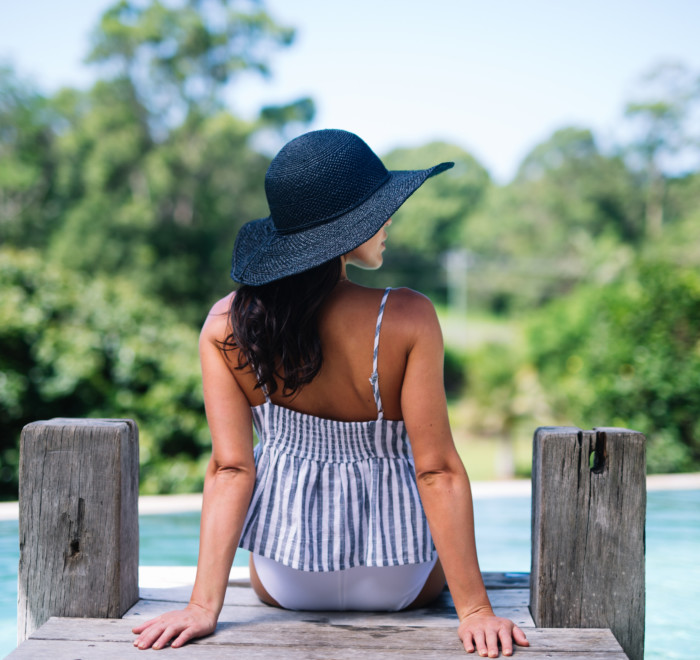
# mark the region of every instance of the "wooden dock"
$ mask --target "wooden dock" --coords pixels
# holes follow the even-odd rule
[[[315,660],[363,658],[368,659],[425,659],[462,658],[466,655],[457,636],[457,619],[448,590],[430,608],[398,613],[313,612],[292,612],[268,606],[260,602],[251,589],[246,569],[234,569],[216,633],[179,649],[143,652],[133,647],[135,622],[184,605],[189,598],[195,568],[154,567],[141,570],[140,600],[120,619],[100,619],[52,617],[8,656],[6,660],[25,660],[43,658],[55,660],[143,658],[144,653],[170,653],[182,658],[296,659]],[[484,578],[496,613],[512,619],[526,631],[531,647],[516,647],[514,655],[533,660],[540,659],[621,660],[627,657],[609,629],[535,628],[529,608],[529,574],[485,573]]]
[[[18,637],[22,642],[10,659],[43,658],[62,660],[122,658],[137,653],[131,628],[139,621],[182,606],[189,600],[195,569],[138,569],[138,429],[132,420],[53,420],[29,424],[22,432],[20,459]],[[515,655],[533,658],[644,659],[644,603],[645,439],[641,433],[615,428],[539,427],[533,439],[532,511],[532,561],[530,574],[486,573],[485,581],[495,612],[513,620],[527,632],[531,647],[517,648]],[[401,613],[291,612],[261,604],[250,587],[247,571],[234,570],[216,633],[181,650],[162,650],[186,658],[421,658],[465,657],[457,634],[457,617],[448,591],[430,608]]]

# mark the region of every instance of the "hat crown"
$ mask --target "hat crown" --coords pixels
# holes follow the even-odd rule
[[[304,134],[288,143],[272,161],[265,178],[265,189],[271,217],[278,234],[292,234],[325,223],[357,207],[378,189],[390,178],[390,174],[376,155],[362,139],[350,132],[332,129],[325,129]]]

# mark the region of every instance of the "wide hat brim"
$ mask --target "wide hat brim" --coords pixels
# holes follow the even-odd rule
[[[363,202],[351,210],[322,224],[293,233],[282,234],[277,232],[271,216],[249,222],[241,228],[235,242],[232,261],[231,278],[238,283],[257,286],[308,270],[349,252],[355,249],[374,236],[403,203],[428,179],[452,167],[454,163],[446,162],[424,170],[390,171],[388,180]]]

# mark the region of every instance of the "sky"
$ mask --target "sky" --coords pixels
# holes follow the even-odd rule
[[[511,179],[525,154],[559,128],[571,125],[592,128],[602,145],[613,143],[621,130],[624,104],[631,99],[642,75],[661,62],[681,62],[700,74],[700,42],[697,35],[700,18],[700,2],[689,0],[592,0],[585,3],[547,0],[364,0],[267,0],[265,7],[278,22],[297,28],[297,37],[291,48],[278,50],[271,58],[272,77],[266,81],[249,75],[235,83],[229,94],[231,109],[243,117],[253,117],[262,105],[290,102],[302,96],[312,96],[318,109],[312,128],[342,128],[359,134],[379,155],[399,146],[419,146],[435,139],[451,142],[469,150],[501,183]],[[110,0],[0,0],[0,62],[11,62],[21,76],[30,78],[47,94],[65,85],[87,87],[96,76],[96,70],[81,63],[89,47],[89,34]]]

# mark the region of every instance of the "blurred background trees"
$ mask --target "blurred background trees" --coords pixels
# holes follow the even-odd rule
[[[287,99],[261,110],[256,121],[242,121],[224,103],[242,72],[269,75],[273,58],[293,41],[293,29],[278,25],[257,2],[191,0],[178,5],[119,1],[104,14],[92,37],[88,57],[102,74],[92,89],[64,89],[47,97],[7,66],[0,73],[0,497],[15,497],[19,433],[26,422],[57,416],[134,417],[141,430],[142,489],[148,493],[199,489],[209,445],[199,382],[197,332],[210,305],[232,288],[228,271],[234,236],[244,222],[267,214],[262,180],[272,151],[305,128],[314,116],[313,99]],[[680,64],[665,64],[646,75],[620,120],[622,140],[604,145],[586,126],[562,127],[529,152],[512,182],[499,186],[473,155],[454,145],[438,142],[383,154],[390,169],[413,169],[452,159],[456,166],[419,190],[395,217],[382,271],[354,273],[358,281],[371,285],[410,286],[429,294],[440,308],[446,341],[446,383],[455,435],[461,448],[469,446],[469,471],[478,478],[528,473],[531,431],[539,424],[626,425],[648,434],[651,471],[700,470],[700,152],[700,78]]]

